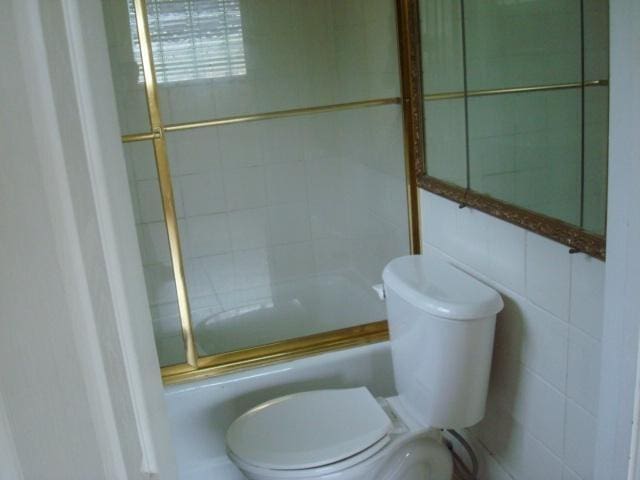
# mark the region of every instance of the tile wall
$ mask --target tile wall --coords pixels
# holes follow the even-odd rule
[[[490,391],[486,418],[472,430],[482,446],[485,468],[484,479],[581,480],[592,479],[598,405],[603,300],[604,262],[579,254],[570,255],[567,247],[469,208],[459,209],[456,203],[423,191],[421,195],[423,245],[425,254],[443,257],[497,289],[504,299],[505,308],[498,318]]]
[[[430,100],[425,102],[427,166],[430,175],[492,196],[510,203],[580,225],[591,231],[602,233],[605,226],[608,87],[594,87],[586,89],[584,103],[584,189],[581,167],[583,143],[581,93],[579,89],[476,97],[468,98],[466,119],[464,99]],[[460,2],[430,0],[421,2],[421,24],[424,88],[426,94],[463,91],[465,86],[470,90],[492,89],[580,82],[582,77],[580,3],[572,0],[519,2],[491,1],[465,3],[466,59],[462,49],[463,23]],[[586,81],[608,79],[608,2],[604,0],[584,0],[584,73]],[[583,219],[579,208],[583,198],[585,205]]]

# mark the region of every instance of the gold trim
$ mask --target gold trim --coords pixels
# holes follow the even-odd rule
[[[348,348],[385,341],[389,338],[387,321],[380,321],[342,329],[273,343],[245,349],[203,357],[198,360],[198,369],[190,371],[180,371],[180,366],[163,367],[162,372],[163,380],[166,385],[198,380],[242,370],[263,366],[336,350]]]
[[[229,117],[217,119],[166,125],[165,131],[170,132],[190,129],[224,125],[288,117],[311,114],[330,112],[350,109],[371,107],[395,104],[400,104],[401,98],[394,97],[390,98],[360,101],[322,106],[301,108],[271,112]]]
[[[410,251],[414,254],[421,253],[420,209],[419,202],[419,193],[417,181],[417,163],[422,161],[422,156],[425,150],[421,127],[423,119],[423,104],[419,95],[420,87],[416,86],[422,83],[421,71],[411,68],[420,58],[420,43],[415,41],[419,34],[419,22],[412,22],[411,18],[418,15],[417,4],[408,0],[396,0],[397,14],[398,42],[399,47],[402,90],[404,135],[405,165],[407,192],[407,203],[409,222]]]
[[[466,97],[475,97],[534,92],[562,90],[569,89],[573,89],[585,87],[608,86],[609,84],[608,80],[595,80],[591,81],[579,82],[561,84],[541,85],[495,89],[475,90],[467,92]],[[428,94],[423,96],[424,100],[429,101],[433,101],[465,98],[465,91],[459,91],[457,92],[446,92],[434,94]]]
[[[589,232],[581,228],[544,215],[515,206],[486,195],[438,179],[427,175],[426,154],[426,147],[423,140],[424,134],[424,117],[418,119],[414,113],[409,118],[409,142],[413,147],[422,149],[414,156],[415,173],[419,187],[436,194],[457,202],[462,206],[469,206],[521,227],[557,241],[570,247],[572,252],[582,252],[600,259],[605,260],[606,241],[604,237]],[[468,96],[492,95],[573,88],[604,86],[609,84],[608,80],[595,80],[577,83],[476,91],[468,92]],[[398,0],[402,5],[404,20],[409,23],[406,29],[410,32],[418,32],[409,39],[415,45],[414,50],[419,51],[420,42],[419,29],[419,11],[418,0]],[[426,96],[424,95],[422,82],[412,81],[411,86],[412,90],[408,96],[414,101],[418,98],[423,106],[425,100],[440,100],[450,98],[464,98],[464,92],[451,92]],[[422,57],[410,55],[411,63],[406,68],[411,77],[420,79],[423,68]]]
[[[165,139],[163,133],[163,127],[157,92],[157,85],[149,30],[147,22],[146,0],[135,0],[134,5],[145,83],[145,87],[151,127],[153,134],[153,142],[160,189],[176,288],[182,333],[185,346],[186,363],[193,368],[197,368],[197,353],[193,333],[184,269],[170,170]]]
[[[169,384],[205,378],[329,351],[388,340],[389,336],[386,320],[303,337],[285,340],[265,345],[199,358],[193,334],[176,213],[174,203],[165,134],[169,132],[208,127],[360,108],[403,104],[403,115],[416,113],[407,108],[406,95],[411,89],[403,90],[403,98],[386,98],[271,112],[165,125],[161,117],[145,0],[135,0],[136,19],[139,37],[151,127],[151,131],[126,135],[122,137],[123,142],[153,141],[170,248],[186,354],[186,363],[162,367],[162,375],[165,383]],[[411,233],[411,251],[417,254],[420,250],[420,237],[417,184],[413,164],[414,154],[407,154],[407,193],[409,201],[409,222]],[[412,104],[421,109],[421,101],[413,100]],[[405,132],[405,147],[410,146],[407,142],[411,137]],[[402,0],[397,1],[400,10]],[[402,71],[403,83],[406,72]]]
[[[419,185],[428,191],[451,200],[462,206],[476,209],[518,226],[534,232],[568,246],[574,252],[581,252],[605,261],[606,247],[606,242],[603,236],[590,233],[576,226],[551,217],[510,204],[484,194],[458,186],[430,176],[424,176],[419,179]]]
[[[131,134],[123,135],[121,138],[123,143],[128,143],[140,141],[144,141],[153,140],[157,135],[152,132],[147,133],[143,133]]]
[[[169,132],[181,131],[198,128],[212,127],[224,125],[291,117],[305,115],[339,111],[353,109],[374,107],[401,103],[401,99],[397,97],[386,98],[351,102],[321,106],[309,107],[245,115],[232,116],[223,118],[180,123],[164,125],[163,132]],[[149,140],[154,138],[154,132],[130,134],[122,136],[122,141],[126,143],[131,142]]]

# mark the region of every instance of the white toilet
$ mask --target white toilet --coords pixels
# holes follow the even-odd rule
[[[397,258],[389,263],[383,273],[397,397],[375,399],[366,387],[301,392],[271,400],[255,407],[237,418],[226,432],[228,456],[250,480],[301,479],[364,480],[450,480],[452,473],[451,454],[441,441],[440,429],[455,429],[471,426],[483,418],[487,393],[496,315],[504,305],[497,292],[448,263],[418,255]]]

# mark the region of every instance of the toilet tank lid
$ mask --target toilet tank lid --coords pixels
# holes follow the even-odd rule
[[[228,449],[243,461],[258,467],[282,470],[296,470],[323,466],[337,462],[357,454],[384,438],[392,430],[392,422],[365,386],[347,389],[320,390],[297,393],[274,399],[257,406],[237,418],[228,429],[226,439]]]
[[[385,268],[383,272],[383,280],[386,287],[391,289],[407,302],[433,315],[449,319],[462,320],[470,320],[484,318],[497,314],[504,306],[501,296],[494,290],[451,264],[439,259],[422,255],[411,255],[393,259]]]

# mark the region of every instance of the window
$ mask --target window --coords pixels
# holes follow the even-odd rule
[[[239,0],[148,0],[148,19],[157,79],[157,83],[165,83],[241,76],[246,74],[246,68],[241,15]],[[139,83],[144,81],[136,24],[133,0],[128,0],[130,29],[134,57],[139,67]]]

